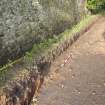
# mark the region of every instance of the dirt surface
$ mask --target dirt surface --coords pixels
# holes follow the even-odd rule
[[[50,78],[46,79],[46,80],[43,86],[40,94],[38,100],[38,105],[105,105],[105,41],[104,37],[105,31],[105,17],[101,18],[94,24],[92,28],[77,40],[66,52],[56,59],[51,68],[52,71],[55,71],[64,61],[71,53],[72,57],[72,58],[69,59],[67,64],[64,67],[60,68],[58,72],[52,72],[50,76]]]

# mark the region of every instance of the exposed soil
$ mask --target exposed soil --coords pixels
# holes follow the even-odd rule
[[[49,78],[47,78],[42,88],[40,95],[39,95],[37,104],[40,105],[105,105],[105,38],[104,40],[105,32],[105,18],[103,17],[96,22],[91,29],[78,39],[66,52],[56,59],[51,68],[52,71],[54,71],[58,68],[60,69],[56,72],[52,72]],[[60,68],[59,67],[70,54],[72,55],[72,58],[69,59],[67,63],[64,67]]]

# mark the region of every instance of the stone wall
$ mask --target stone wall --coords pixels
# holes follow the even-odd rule
[[[31,49],[32,45],[37,42],[44,39],[45,37],[50,36],[56,34],[58,34],[63,31],[67,28],[69,28],[73,26],[73,24],[76,24],[80,18],[79,15],[78,8],[78,4],[77,0],[1,0],[0,3],[0,64],[4,64],[7,61],[11,59],[17,58],[24,54],[27,50]]]

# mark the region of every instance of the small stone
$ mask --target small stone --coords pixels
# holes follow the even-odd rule
[[[103,85],[105,86],[105,82]]]
[[[82,92],[78,91],[78,95],[79,94]]]
[[[61,88],[64,88],[64,85],[61,85]]]
[[[96,91],[94,91],[93,90],[92,95],[96,95]]]
[[[75,76],[75,74],[73,74],[72,77],[73,79]]]
[[[62,88],[64,88],[64,85],[62,84],[60,84],[58,85]]]
[[[33,98],[33,102],[38,102],[37,98]]]
[[[76,90],[75,88],[74,93],[78,94],[82,93],[77,89]]]
[[[64,67],[64,64],[59,65],[62,67],[60,68]]]

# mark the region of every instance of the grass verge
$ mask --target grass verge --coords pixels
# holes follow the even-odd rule
[[[66,30],[62,33],[58,35],[52,36],[54,37],[49,37],[38,44],[35,44],[30,52],[26,52],[25,58],[26,57],[29,59],[33,58],[33,56],[38,54],[42,52],[42,53],[47,52],[47,51],[52,49],[58,45],[60,43],[71,37],[73,37],[74,34],[79,32],[84,28],[89,25],[96,16],[94,15],[92,16],[87,16],[81,20],[78,24],[72,27],[72,29],[68,29]]]

